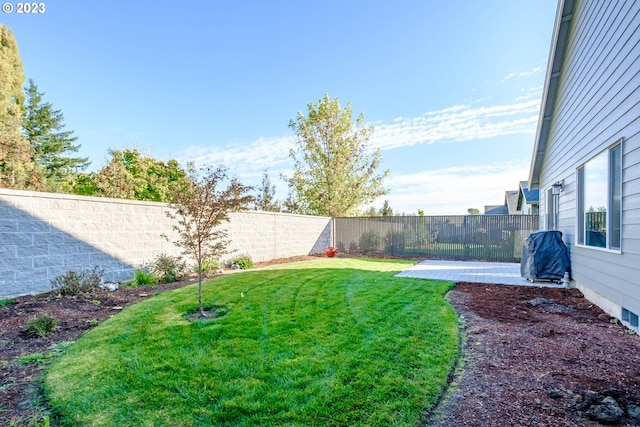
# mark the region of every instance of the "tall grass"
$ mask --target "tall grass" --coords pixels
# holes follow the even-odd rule
[[[442,300],[451,283],[392,277],[408,264],[383,260],[323,259],[224,276],[204,285],[205,301],[230,309],[227,315],[212,321],[188,321],[184,314],[197,306],[197,289],[191,286],[154,297],[126,310],[89,332],[52,364],[43,384],[54,412],[59,414],[64,425],[119,426],[173,425],[178,426],[415,426],[442,393],[457,355],[458,331],[455,312]]]

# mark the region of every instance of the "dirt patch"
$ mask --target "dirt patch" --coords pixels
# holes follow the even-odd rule
[[[588,411],[608,398],[615,399],[625,412],[617,425],[640,425],[640,421],[630,418],[628,409],[640,404],[640,337],[630,334],[582,296],[578,290],[477,284],[458,284],[449,295],[449,300],[463,320],[465,336],[463,363],[454,384],[437,412],[424,425],[445,426],[596,426],[601,424],[588,418]],[[91,295],[61,298],[51,294],[17,298],[14,304],[0,308],[0,425],[20,425],[15,419],[28,420],[38,407],[38,385],[43,369],[41,363],[18,363],[19,356],[51,352],[54,345],[75,340],[86,331],[128,306],[161,292],[185,286],[192,281],[140,288],[123,288],[115,292],[100,291]],[[61,320],[54,332],[45,338],[27,337],[23,332],[26,322],[41,313],[48,313]],[[256,263],[256,267],[316,258],[305,256]]]

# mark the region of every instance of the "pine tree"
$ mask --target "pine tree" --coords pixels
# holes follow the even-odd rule
[[[22,189],[35,186],[37,180],[34,175],[35,166],[31,160],[32,152],[30,145],[22,136],[21,121],[23,113],[24,94],[22,90],[22,84],[24,83],[23,66],[12,31],[5,26],[0,24],[0,186],[11,188]]]
[[[89,164],[88,158],[66,156],[65,154],[77,152],[80,146],[74,144],[78,137],[73,136],[73,131],[65,131],[64,117],[60,110],[54,110],[50,103],[41,101],[44,93],[39,92],[36,84],[30,79],[28,85],[25,90],[27,99],[25,114],[22,121],[24,137],[30,144],[34,162],[43,169],[47,189],[54,191],[62,190],[62,187],[74,173],[84,170]]]
[[[272,185],[267,168],[263,172],[261,187],[257,196],[255,200],[255,206],[256,210],[278,212],[281,210],[279,202],[275,198],[275,185]]]
[[[391,208],[388,200],[385,200],[383,206],[380,210],[380,214],[383,216],[393,216],[393,209]]]

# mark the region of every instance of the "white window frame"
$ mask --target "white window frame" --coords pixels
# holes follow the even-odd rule
[[[576,215],[576,245],[585,248],[616,253],[622,253],[622,214],[623,210],[622,191],[622,178],[623,168],[622,164],[623,154],[623,140],[622,138],[613,144],[597,154],[576,168]],[[606,211],[606,227],[605,246],[587,245],[585,210],[584,203],[584,168],[589,162],[605,152],[606,154],[606,183],[607,193],[606,198],[607,202]],[[612,167],[613,153],[616,148],[619,148],[619,173],[618,180],[614,179]],[[612,242],[612,234],[614,220],[617,220],[619,227],[619,242]],[[618,206],[618,215],[614,215],[616,202],[614,199],[617,195],[619,197]],[[614,186],[617,180],[617,186]]]

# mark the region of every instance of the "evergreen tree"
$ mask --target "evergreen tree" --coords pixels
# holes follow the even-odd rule
[[[275,198],[275,185],[272,185],[267,168],[263,172],[261,187],[257,196],[255,200],[255,206],[256,210],[277,212],[281,211],[279,202]]]
[[[383,206],[380,210],[380,214],[383,216],[393,216],[393,211],[389,204],[389,200],[385,200]]]
[[[22,121],[24,137],[30,144],[34,162],[41,167],[44,173],[45,188],[54,191],[62,190],[61,186],[74,174],[85,169],[89,164],[88,158],[74,157],[69,157],[64,154],[78,152],[79,146],[74,144],[78,137],[73,136],[73,131],[64,131],[64,118],[61,110],[54,110],[50,103],[41,101],[44,94],[40,91],[31,78],[25,90],[27,99],[25,114]]]
[[[296,120],[291,120],[289,125],[297,136],[296,147],[289,152],[294,161],[293,177],[284,177],[296,199],[303,204],[314,214],[334,217],[354,214],[360,206],[388,193],[381,183],[388,172],[376,174],[381,158],[380,150],[376,150],[370,156],[366,152],[368,142],[373,132],[373,127],[364,127],[364,117],[361,113],[355,123],[352,122],[352,111],[349,102],[344,110],[337,99],[331,99],[327,94],[317,102],[308,104],[308,114],[298,113]]]
[[[12,31],[0,23],[0,187],[22,189],[37,186],[37,179],[35,175],[35,166],[31,160],[32,156],[30,144],[22,137],[21,121],[23,110],[24,94],[22,90],[22,84],[24,83],[23,66]]]

